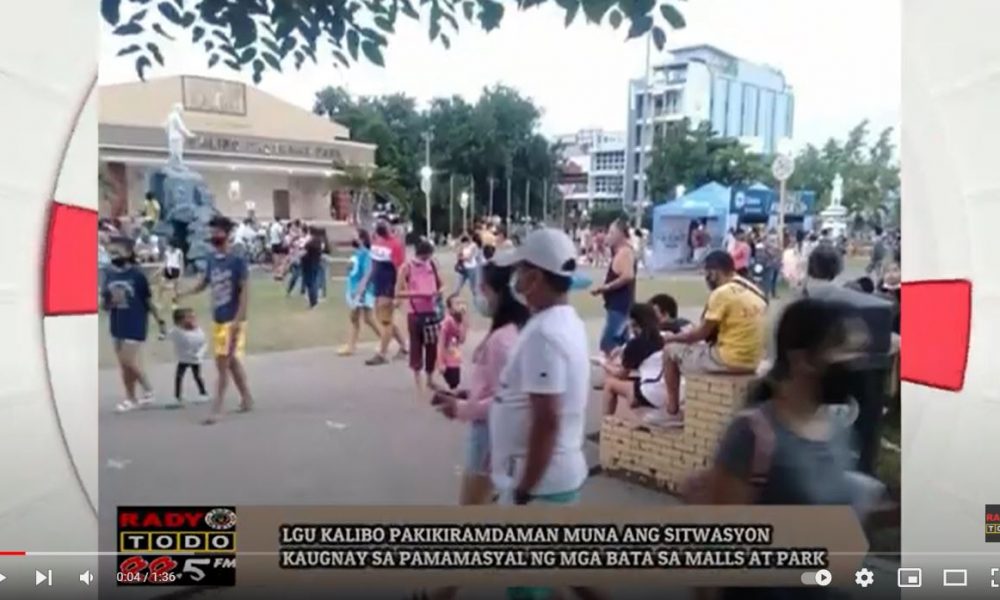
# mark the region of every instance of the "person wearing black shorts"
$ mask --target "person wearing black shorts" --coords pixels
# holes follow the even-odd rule
[[[632,409],[643,408],[656,408],[662,406],[666,391],[663,382],[662,352],[664,345],[656,313],[650,304],[636,304],[629,310],[629,327],[632,334],[626,343],[620,357],[620,362],[604,365],[607,375],[603,389],[605,415],[616,415],[619,398],[626,399]]]

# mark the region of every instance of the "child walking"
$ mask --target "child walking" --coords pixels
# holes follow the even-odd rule
[[[444,380],[450,389],[454,391],[461,385],[461,368],[462,360],[461,349],[466,339],[468,328],[467,309],[464,301],[459,296],[451,296],[446,303],[447,313],[443,322],[440,337],[438,365]]]
[[[205,333],[197,324],[194,311],[189,308],[179,308],[174,310],[173,315],[174,328],[170,333],[174,346],[177,363],[175,374],[175,398],[180,406],[183,401],[183,380],[187,370],[190,369],[199,391],[198,402],[206,402],[209,398],[201,374],[201,366],[207,345]]]

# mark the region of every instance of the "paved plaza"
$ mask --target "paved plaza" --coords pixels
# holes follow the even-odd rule
[[[369,344],[352,357],[337,357],[335,346],[252,354],[245,360],[256,402],[255,410],[248,414],[230,413],[214,427],[199,424],[210,408],[205,403],[172,410],[157,408],[118,415],[112,409],[121,398],[121,383],[116,369],[103,369],[100,374],[101,532],[103,549],[113,549],[116,505],[222,504],[257,505],[451,505],[456,503],[466,426],[446,420],[414,393],[411,373],[403,361],[379,367],[363,366],[373,347]],[[651,506],[677,504],[675,497],[601,474],[594,468],[581,497],[584,504],[618,506]],[[159,361],[147,369],[161,405],[172,404],[173,364]],[[593,391],[586,431],[598,432],[601,412],[599,392]],[[587,320],[589,338],[596,344],[602,321],[592,318]],[[588,464],[598,466],[597,443],[586,442]],[[120,597],[151,598],[164,592],[129,590]],[[469,354],[484,332],[472,331],[465,349]],[[210,388],[215,382],[214,365],[205,363],[206,381]],[[685,307],[681,315],[696,321],[700,307]],[[241,592],[216,590],[209,596],[246,597]],[[236,389],[230,389],[227,409],[236,409]],[[467,598],[491,598],[495,595],[471,591]],[[646,598],[645,594],[616,594],[615,598]],[[386,593],[385,598],[404,598],[399,590]],[[189,396],[193,395],[193,381],[187,380]],[[680,589],[672,597],[688,597]]]

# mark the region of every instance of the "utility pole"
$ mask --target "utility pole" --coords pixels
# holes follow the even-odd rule
[[[644,76],[644,97],[642,110],[639,116],[642,120],[639,143],[640,147],[639,176],[639,198],[634,199],[635,227],[641,227],[643,209],[647,200],[647,179],[646,172],[648,161],[648,156],[646,145],[648,141],[651,150],[653,143],[649,131],[654,115],[652,109],[651,80],[650,75],[652,38],[651,31],[647,36]],[[649,118],[649,124],[647,124],[647,114]]]
[[[526,179],[525,205],[526,218],[530,223],[531,217],[530,203],[531,183],[530,179]]]
[[[489,194],[489,213],[490,217],[495,216],[494,207],[494,191],[495,179],[492,175],[488,178]]]
[[[543,207],[542,220],[543,224],[547,222],[548,210],[548,200],[549,186],[547,178],[543,180]]]
[[[434,136],[432,131],[428,130],[422,134],[423,139],[425,143],[425,164],[421,172],[424,191],[426,198],[426,236],[429,241],[431,237],[431,201],[432,179],[433,172],[430,165],[430,146]]]
[[[468,190],[470,198],[470,217],[469,221],[470,227],[474,226],[476,222],[476,216],[475,185],[474,176],[469,175]]]
[[[506,218],[508,233],[511,227],[512,207],[512,157],[508,154],[506,175],[507,177]]]
[[[453,213],[454,205],[454,174],[452,173],[449,178],[449,217],[448,232],[450,236],[454,234],[454,217]]]

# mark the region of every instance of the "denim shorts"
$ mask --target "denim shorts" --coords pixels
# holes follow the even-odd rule
[[[625,343],[628,320],[628,314],[616,311],[609,310],[606,313],[606,318],[600,339],[600,347],[601,352],[607,353],[619,347]]]
[[[474,421],[469,426],[466,441],[464,472],[468,475],[478,475],[489,476],[491,471],[490,460],[490,443],[488,422],[482,421]]]

